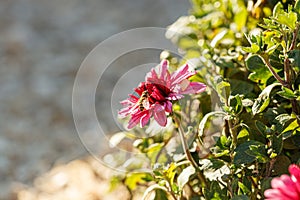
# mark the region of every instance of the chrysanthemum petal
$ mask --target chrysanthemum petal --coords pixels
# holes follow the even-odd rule
[[[166,97],[166,99],[171,100],[178,100],[184,97],[182,94],[175,93],[171,93],[167,96],[169,97]]]
[[[293,164],[289,166],[289,170],[290,174],[294,176],[297,180],[298,181],[300,182],[300,170],[299,166],[298,166],[294,164]]]
[[[151,112],[147,111],[145,111],[145,114],[141,117],[140,122],[140,126],[143,127],[148,123],[151,116]]]
[[[183,80],[188,78],[195,74],[195,72],[189,72],[188,70],[189,68],[187,64],[181,67],[173,73],[171,75],[171,87],[173,87],[177,84],[181,83]]]
[[[163,95],[159,89],[155,86],[151,89],[153,89],[151,95],[151,97],[155,98],[157,101],[164,101],[165,100],[165,96],[163,96]]]
[[[160,126],[166,126],[167,122],[167,119],[165,111],[163,106],[159,104],[154,104],[153,114],[154,118]]]
[[[144,112],[140,111],[137,112],[131,115],[131,118],[128,123],[128,127],[126,128],[130,129],[137,125],[140,121],[143,116],[145,115],[145,110]]]
[[[158,70],[159,78],[164,79],[166,78],[168,72],[167,68],[168,66],[168,62],[167,60],[163,60],[159,66],[158,65]]]
[[[128,123],[128,124],[127,128],[130,129],[134,127],[139,123],[140,119],[138,118],[131,118]]]
[[[194,94],[202,92],[206,90],[206,85],[202,83],[198,82],[189,82],[191,83],[187,86],[189,87],[184,88],[186,89],[179,92],[181,94]]]
[[[264,195],[266,199],[267,200],[280,200],[284,198],[284,197],[280,191],[276,189],[267,189],[266,191],[265,189]]]
[[[289,166],[289,171],[291,175],[291,179],[297,184],[295,184],[299,195],[300,195],[300,169],[298,165],[293,164]]]
[[[292,180],[291,177],[285,174],[284,174],[277,178],[272,179],[271,184],[272,188],[275,189],[279,190],[283,195],[292,199],[297,199],[299,196],[297,192],[297,189],[295,184]]]
[[[129,115],[130,113],[131,115],[131,108],[133,107],[126,107],[122,109],[118,112],[118,116],[119,118],[123,118]]]
[[[172,103],[170,101],[166,101],[165,103],[164,101],[164,105],[165,111],[171,113],[172,111]]]

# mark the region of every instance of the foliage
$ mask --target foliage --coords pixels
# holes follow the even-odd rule
[[[137,156],[133,158],[130,166],[128,159],[118,165],[127,170],[126,174],[119,177],[120,182],[124,182],[132,192],[140,185],[148,187],[144,195],[144,199],[264,199],[263,192],[270,187],[270,182],[273,177],[286,173],[290,163],[300,163],[300,109],[299,105],[300,97],[300,48],[299,37],[300,1],[293,2],[253,1],[234,0],[230,1],[224,0],[192,0],[192,6],[191,15],[182,17],[169,27],[166,36],[179,46],[179,52],[183,53],[183,59],[176,58],[166,52],[162,53],[162,57],[169,60],[174,68],[187,62],[199,72],[189,80],[204,82],[210,88],[205,92],[197,95],[193,95],[183,101],[178,101],[173,107],[173,115],[180,119],[180,123],[185,129],[185,138],[189,146],[188,151],[197,165],[192,165],[178,138],[179,125],[170,120],[166,128],[157,129],[150,124],[147,130],[136,128],[136,133],[122,133],[124,137],[119,139],[130,138],[133,142]],[[144,172],[140,169],[150,167],[151,171]]]

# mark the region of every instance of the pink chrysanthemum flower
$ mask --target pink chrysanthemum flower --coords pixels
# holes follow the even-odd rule
[[[299,200],[300,198],[300,169],[298,165],[292,164],[289,168],[290,176],[286,175],[287,174],[282,175],[279,177],[272,179],[271,184],[272,188],[265,191],[264,194],[266,200]]]
[[[125,107],[119,111],[119,116],[122,118],[131,115],[131,118],[128,124],[129,129],[135,127],[139,122],[141,127],[143,127],[148,123],[151,116],[153,116],[160,126],[166,126],[167,121],[167,117],[166,113],[172,113],[172,100],[177,100],[183,98],[183,94],[194,94],[202,92],[206,89],[206,85],[202,83],[196,82],[191,82],[187,79],[192,76],[196,73],[195,71],[191,72],[189,70],[189,66],[187,65],[183,66],[171,74],[168,70],[168,61],[164,59],[161,64],[151,70],[146,76],[146,81],[141,83],[140,83],[138,87],[134,89],[137,95],[130,94],[128,98],[120,103]]]

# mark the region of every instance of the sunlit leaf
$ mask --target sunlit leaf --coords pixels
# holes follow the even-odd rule
[[[283,97],[287,99],[293,99],[297,98],[297,94],[296,96],[293,91],[291,89],[284,87],[282,87],[282,91],[277,92],[277,94],[278,94]]]
[[[253,115],[260,113],[266,109],[269,104],[270,100],[270,96],[271,92],[274,88],[274,87],[282,85],[279,83],[273,83],[265,88],[261,93],[257,99],[256,99],[252,108],[252,111]]]
[[[250,53],[257,53],[260,49],[260,48],[257,44],[253,43],[252,42],[251,47],[243,47],[242,49],[247,52]]]
[[[198,129],[198,131],[199,129],[198,134],[200,137],[203,136],[204,132],[205,125],[210,117],[215,116],[215,117],[226,116],[226,113],[222,111],[214,111],[212,112],[211,112],[205,115],[202,119],[199,125]]]
[[[120,132],[115,134],[110,138],[109,142],[111,147],[114,147],[118,145],[126,136],[127,135],[123,132]]]
[[[216,89],[218,94],[222,102],[226,102],[230,94],[230,83],[225,81],[222,81],[222,80],[217,84]]]
[[[239,31],[243,29],[241,28],[244,28],[247,20],[248,13],[246,8],[241,6],[240,7],[240,8],[238,12],[234,15],[234,22],[236,23],[237,27],[237,28]]]
[[[145,182],[153,180],[152,176],[148,173],[136,172],[138,173],[131,173],[126,176],[125,183],[128,187],[129,188],[132,190],[134,190],[136,187],[138,183],[145,183]]]
[[[299,132],[300,130],[300,124],[298,123],[298,119],[296,119],[290,123],[283,131],[282,133],[288,132],[289,131],[296,130],[296,128]]]
[[[267,81],[271,76],[272,78],[272,74],[265,65],[261,58],[259,56],[255,55],[251,55],[245,60],[246,64],[246,67],[250,70],[248,71],[253,72],[249,75],[249,79],[262,85],[262,87],[263,89],[266,85]]]
[[[154,184],[147,188],[143,195],[142,200],[154,200],[149,198],[151,197],[148,197],[152,194],[151,193],[156,191],[157,190],[161,190],[165,192],[167,192],[167,189],[164,187],[157,184]],[[162,200],[166,200],[168,199],[163,199],[162,197]],[[156,195],[155,193],[154,197],[154,199]]]
[[[182,190],[184,186],[189,180],[190,176],[193,176],[191,175],[195,174],[195,168],[192,166],[188,166],[187,168],[183,169],[183,170],[179,175],[177,179],[178,183],[179,189]]]
[[[224,30],[218,33],[211,42],[211,44],[210,45],[214,48],[221,39],[227,34],[228,30],[226,29],[224,29]]]

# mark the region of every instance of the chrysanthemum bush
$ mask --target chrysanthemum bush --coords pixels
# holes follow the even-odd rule
[[[299,37],[300,1],[260,1],[192,0],[193,5],[190,16],[183,16],[167,29],[166,37],[178,45],[182,58],[174,57],[166,51],[161,54],[161,63],[145,75],[145,81],[136,86],[129,98],[121,102],[124,107],[118,112],[128,131],[118,133],[112,137],[110,142],[115,146],[123,139],[131,140],[135,157],[127,157],[119,153],[109,155],[114,161],[114,166],[126,171],[112,180],[112,186],[117,183],[126,185],[131,194],[140,188],[146,190],[142,199],[300,199],[300,169],[298,164],[300,160],[300,49]]]

